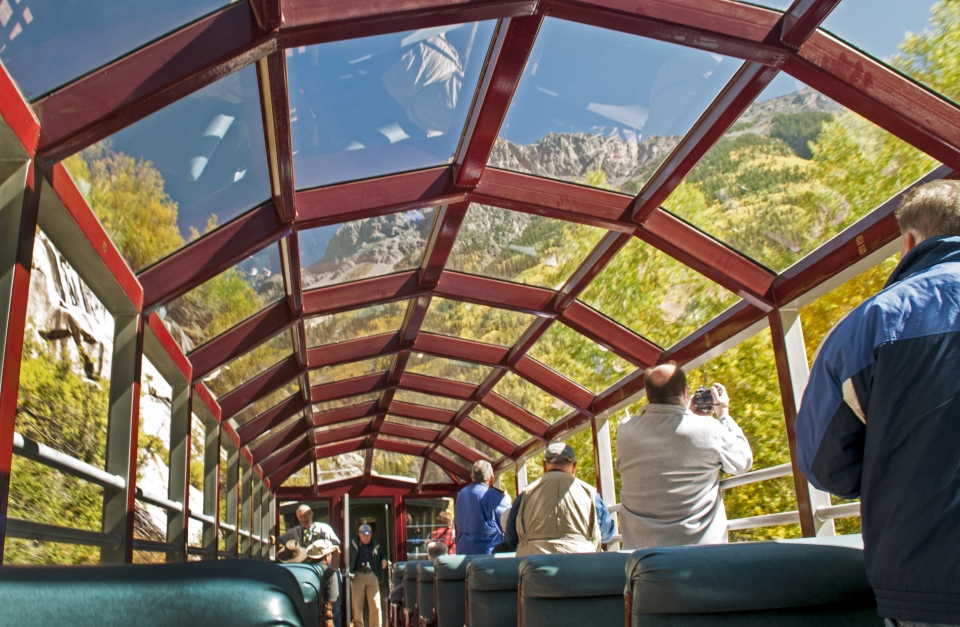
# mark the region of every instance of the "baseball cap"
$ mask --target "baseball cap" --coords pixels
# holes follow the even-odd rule
[[[576,454],[573,448],[569,445],[562,442],[551,443],[546,449],[545,456],[545,461],[549,463],[569,463],[577,461]]]
[[[362,534],[372,534],[372,529],[370,525],[368,524],[362,524],[359,528],[359,533]]]

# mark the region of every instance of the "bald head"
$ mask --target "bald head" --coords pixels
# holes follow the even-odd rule
[[[313,513],[310,507],[305,504],[301,504],[296,511],[296,516],[302,527],[306,528],[311,526],[313,522]]]
[[[654,404],[686,404],[687,384],[684,372],[676,363],[671,361],[647,369],[644,373],[645,388],[648,401]]]

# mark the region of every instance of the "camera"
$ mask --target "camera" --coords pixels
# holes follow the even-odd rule
[[[697,388],[691,402],[696,410],[701,413],[710,413],[713,411],[714,403],[711,388],[701,386]]]

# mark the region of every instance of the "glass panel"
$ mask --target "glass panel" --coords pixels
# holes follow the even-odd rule
[[[246,422],[260,415],[294,394],[300,393],[299,379],[295,379],[256,402],[249,405],[232,418],[238,426],[242,426]]]
[[[458,411],[462,406],[465,401],[446,397],[430,395],[419,392],[404,390],[397,390],[394,396],[394,400],[407,403],[427,406],[452,411]]]
[[[492,368],[462,361],[436,357],[419,353],[413,353],[407,365],[406,371],[417,374],[463,382],[479,385],[490,372]]]
[[[304,290],[376,277],[413,269],[419,266],[437,211],[433,207],[421,210],[415,210],[300,231],[300,254],[302,269],[302,285]]]
[[[295,423],[304,419],[302,412],[286,420],[278,426],[260,435],[250,442],[247,446],[248,449],[252,449],[264,441],[277,434],[284,431]]]
[[[381,397],[379,392],[372,392],[364,394],[317,403],[313,405],[314,412],[317,413],[377,400]]]
[[[756,260],[778,272],[805,256],[935,166],[935,161],[904,142],[787,75],[779,75],[664,203],[670,211]]]
[[[453,483],[453,481],[435,462],[428,462],[424,480],[424,484],[445,483]]]
[[[744,0],[737,0],[744,3],[782,11],[786,11],[793,4],[793,0],[752,0],[748,1]]]
[[[165,325],[186,354],[286,296],[280,271],[279,247],[275,245],[263,250],[162,307],[159,311]]]
[[[400,443],[404,443],[418,446],[422,447],[426,444],[424,441],[398,436],[385,436],[381,435],[377,437],[377,442],[387,441]]]
[[[422,468],[423,458],[394,452],[376,449],[373,454],[372,469],[372,473],[382,476],[397,476],[418,479]]]
[[[143,0],[96,0],[78,3],[49,0],[32,0],[23,4],[7,0],[0,4],[0,35],[4,44],[0,51],[0,59],[27,100],[34,100],[115,60],[236,0],[172,0],[160,3]]]
[[[736,296],[678,261],[634,237],[611,261],[582,294],[581,300],[614,320],[664,347],[670,346],[707,322],[737,301]]]
[[[384,421],[392,423],[428,429],[434,431],[441,431],[445,426],[438,423],[424,421],[393,415],[387,415]]]
[[[311,465],[309,464],[297,471],[285,480],[281,485],[281,487],[312,487],[311,472]]]
[[[528,439],[530,435],[512,423],[504,419],[483,407],[478,405],[470,412],[470,418],[482,425],[488,428],[515,444],[520,444]]]
[[[472,462],[443,446],[438,446],[438,452],[467,469],[472,468]]]
[[[455,429],[453,434],[455,440],[476,450],[492,460],[498,459],[502,454],[490,446],[471,435],[460,429]]]
[[[603,229],[483,205],[471,204],[457,237],[446,267],[451,270],[553,289],[557,289],[566,281],[605,234]]]
[[[573,408],[525,379],[510,371],[498,382],[493,391],[551,424],[573,411]]]
[[[103,141],[67,159],[64,164],[118,248],[134,271],[139,271],[272,197],[267,167],[258,84],[253,64],[180,100],[118,132]],[[279,281],[279,266],[274,266],[258,277],[261,282],[275,272]]]
[[[317,460],[318,483],[328,482],[362,475],[364,471],[365,459],[363,450],[340,454],[334,457],[328,457]],[[359,438],[348,442],[356,444],[363,438]]]
[[[394,360],[393,356],[388,355],[371,359],[346,363],[310,371],[310,380],[311,386],[315,386],[353,378],[386,371],[390,368]]]
[[[954,2],[931,0],[844,0],[827,16],[822,27],[875,58],[883,60],[898,70],[956,102],[960,102],[960,81],[957,74],[957,55],[947,51],[954,51],[960,32],[960,10]]]
[[[301,189],[431,167],[451,162],[457,149],[496,23],[488,22],[453,25],[347,40],[287,50],[294,162],[296,185]]]
[[[398,301],[324,316],[311,317],[305,320],[307,343],[308,347],[312,347],[331,344],[399,330],[410,301]]]
[[[470,303],[433,297],[422,327],[422,331],[467,339],[503,346],[512,346],[533,322],[536,317],[532,315]]]
[[[147,493],[166,497],[168,493],[169,471],[172,387],[163,377],[149,359],[143,356],[141,364],[141,392],[139,400],[137,457],[138,469],[137,486]],[[148,524],[138,536],[153,539],[165,540],[166,518],[166,511],[158,507],[144,504]],[[149,537],[154,528],[163,531],[159,538]]]
[[[596,394],[602,391],[635,369],[631,364],[603,347],[561,323],[554,323],[535,345],[529,351],[528,355]]]
[[[741,61],[681,46],[581,24],[546,17],[489,161],[490,166],[556,179],[636,194],[643,186],[741,65]]]
[[[219,398],[233,390],[241,384],[255,377],[280,361],[292,355],[292,338],[290,330],[285,330],[267,342],[215,371],[203,379],[210,390]]]
[[[319,432],[327,431],[364,424],[369,424],[372,420],[371,416],[364,418],[360,418],[323,426],[319,426],[314,429]]]

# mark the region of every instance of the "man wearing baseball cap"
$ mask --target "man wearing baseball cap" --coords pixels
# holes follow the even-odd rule
[[[351,585],[352,625],[356,627],[362,627],[364,603],[366,601],[369,613],[367,620],[368,627],[381,627],[381,617],[380,585],[384,579],[384,574],[387,567],[387,561],[380,544],[372,535],[372,527],[365,523],[359,526],[358,537],[351,540],[351,553],[354,557],[352,566]]]
[[[575,474],[577,463],[576,453],[572,447],[562,442],[549,444],[545,452],[542,477],[528,486],[518,497],[509,515],[506,532],[506,543],[519,556],[550,553],[583,553],[596,552],[612,537],[614,525],[605,504],[592,486],[576,478]]]

